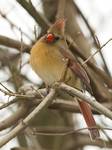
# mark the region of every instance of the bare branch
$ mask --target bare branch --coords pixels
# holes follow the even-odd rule
[[[87,27],[90,32],[91,36],[93,39],[95,47],[98,49],[100,48],[100,44],[96,35],[95,34],[94,30],[93,30],[88,21],[81,10],[80,9],[76,4],[75,2],[74,4],[75,6],[80,16],[81,16]],[[102,51],[99,51],[101,57],[104,64],[105,70],[108,74],[109,76],[110,74],[110,72],[109,71],[106,63],[104,57],[102,53]]]
[[[101,46],[98,50],[91,55],[84,61],[82,65],[86,64],[91,58],[92,58],[99,52],[111,41],[112,41],[112,39],[109,39],[106,43]]]
[[[112,79],[103,71],[97,67],[96,68],[96,64],[95,66],[91,61],[88,61],[87,63],[89,67],[97,73],[103,80],[107,85],[108,87],[112,88]],[[70,47],[73,51],[74,53],[74,50],[77,54],[77,55],[81,57],[84,61],[87,60],[86,56],[83,54],[78,46],[74,41],[69,35],[66,35],[67,39],[67,42],[68,40],[70,44],[71,43]]]
[[[31,94],[30,96],[28,95],[21,94],[12,92],[13,91],[7,91],[3,89],[0,88],[0,91],[4,93],[6,95],[11,96],[9,97],[14,96],[20,98],[31,98]]]
[[[0,123],[0,131],[1,131],[10,127],[16,123],[22,118],[29,112],[29,107],[27,107],[27,104],[23,104],[25,103],[21,104],[20,108],[12,115],[6,118],[2,121]]]
[[[90,32],[91,35],[94,41],[94,43],[97,49],[98,47],[99,49],[98,42],[96,41],[95,34],[88,21],[81,10],[80,9],[77,5],[75,1],[74,5],[76,8],[80,16],[81,16],[87,27]]]
[[[50,92],[45,98],[32,112],[21,122],[11,131],[0,141],[0,147],[1,147],[17,135],[17,134],[28,126],[28,124],[31,120],[32,119],[36,116],[34,115],[39,115],[43,110],[43,109],[47,108],[52,101],[55,94],[55,90],[53,89],[51,89]]]
[[[65,6],[66,0],[61,0],[59,1],[58,2],[58,8],[56,17],[57,19],[62,18],[64,18]]]
[[[0,110],[2,110],[2,109],[7,107],[10,106],[10,105],[15,103],[18,102],[18,99],[14,99],[10,101],[8,101],[8,102],[3,104],[3,105],[0,106]]]
[[[19,64],[20,62],[19,66],[19,70],[21,74],[22,62],[22,57],[23,47],[23,43],[22,30],[20,28],[20,33],[21,41],[20,54]]]
[[[48,26],[48,22],[46,22],[46,21],[39,13],[38,11],[37,13],[37,11],[32,4],[30,0],[29,4],[28,2],[24,0],[25,1],[21,0],[16,0],[26,11],[30,14],[39,25],[40,27],[44,29],[48,28],[49,24]]]
[[[11,95],[10,94],[10,92],[5,93],[3,94],[8,94],[10,96],[16,96],[17,97],[12,100],[0,106],[0,110],[9,106],[17,102],[22,102],[22,100],[25,100],[26,104],[28,101],[28,103],[30,102],[31,107],[34,107],[40,104],[43,98],[42,98],[44,96],[46,96],[46,90],[44,89],[40,89],[37,91],[32,91],[32,88],[30,88],[29,91],[29,93],[27,93],[23,95],[24,94],[15,93],[11,93]],[[69,99],[65,101],[64,99],[61,99],[57,97],[52,103],[53,104],[50,104],[49,108],[52,109],[57,109],[61,111],[65,111],[79,113],[80,111],[78,106],[76,102],[72,100]],[[112,110],[112,103],[103,102],[102,105],[106,107],[111,110]],[[93,113],[96,114],[100,114],[94,109],[93,108]],[[41,94],[43,96],[41,97]],[[28,92],[27,90],[26,92]],[[25,88],[24,89],[25,91]]]
[[[11,48],[15,48],[19,50],[20,50],[21,46],[21,42],[10,38],[5,36],[0,35],[0,45],[3,45]],[[24,43],[23,44],[23,50],[28,52],[31,48],[31,46]]]
[[[7,15],[0,10],[0,15],[9,23],[11,27],[16,28],[18,31],[19,29],[19,27],[14,24],[7,16]],[[22,35],[23,33],[24,35],[25,36],[32,41],[31,37],[26,33],[22,31]]]
[[[77,96],[78,97],[82,100],[87,102],[88,103],[99,112],[112,120],[112,112],[101,104],[99,103],[94,99],[92,100],[93,99],[89,99],[91,98],[87,96],[83,93],[78,90],[67,85],[63,83],[62,82],[59,86],[61,89],[67,92],[73,96]]]
[[[96,128],[100,130],[110,130],[111,132],[112,128],[106,127],[97,127],[99,126],[95,127],[87,128],[82,128],[76,129],[68,127],[55,127],[49,126],[51,127],[42,127],[32,128],[34,129],[30,128],[32,129],[32,133],[29,134],[38,135],[55,136],[62,136],[69,135],[80,132],[86,130],[92,129],[96,129]]]

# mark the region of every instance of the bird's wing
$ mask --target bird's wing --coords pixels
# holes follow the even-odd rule
[[[64,49],[65,48],[60,48],[60,51],[63,56],[68,59],[69,63],[68,62],[68,67],[81,79],[85,86],[86,86],[87,90],[91,91],[90,81],[88,76],[85,70],[76,60],[72,55],[73,54],[69,53],[70,52]]]

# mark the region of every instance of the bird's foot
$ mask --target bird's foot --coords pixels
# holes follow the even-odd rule
[[[46,84],[46,90],[47,94],[48,94],[50,90],[50,86]]]
[[[52,88],[53,88],[57,89],[60,85],[60,84],[63,82],[59,80],[59,81],[54,82],[52,86]]]

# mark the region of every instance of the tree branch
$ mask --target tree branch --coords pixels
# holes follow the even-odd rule
[[[37,115],[38,115],[43,112],[44,109],[47,108],[52,101],[55,94],[55,90],[53,89],[51,89],[50,92],[45,98],[32,112],[21,122],[11,131],[2,139],[1,139],[0,143],[0,147],[2,147],[4,145],[13,138],[21,131],[27,127],[29,122],[32,120],[30,119],[32,119]]]
[[[96,35],[95,34],[95,33],[91,27],[88,21],[81,10],[80,9],[74,1],[74,5],[79,13],[79,14],[82,18],[86,25],[91,35],[91,36],[93,39],[94,44],[97,49],[99,49],[100,48],[100,44]],[[107,72],[110,77],[110,74],[107,64],[106,65],[105,59],[101,51],[99,51],[99,53],[102,59],[104,66],[105,71]]]
[[[83,93],[78,90],[67,85],[63,83],[62,82],[59,86],[59,88],[69,93],[70,95],[79,97],[80,99],[88,103],[99,112],[112,120],[112,112],[108,109],[99,103],[94,99],[93,100],[89,98],[91,97],[89,97]]]
[[[24,104],[21,104],[20,108],[12,115],[6,118],[2,121],[0,123],[0,131],[1,131],[8,128],[16,123],[27,114],[28,111],[29,113],[29,108],[26,104],[22,103]]]
[[[103,80],[107,85],[108,87],[112,88],[112,79],[103,71],[97,67],[96,68],[96,64],[95,66],[91,61],[88,61],[87,63],[89,67],[97,73]],[[75,53],[77,53],[77,55],[83,59],[85,61],[87,58],[81,51],[80,49],[74,41],[69,35],[66,35],[67,40],[70,44],[70,49],[71,47],[73,54],[75,50]]]
[[[34,107],[40,104],[42,101],[41,95],[47,96],[46,95],[46,90],[44,89],[40,89],[37,91],[32,91],[32,88],[30,89],[29,90],[30,93],[24,93],[26,94],[22,96],[21,94],[16,94],[13,96],[18,96],[16,98],[0,106],[0,110],[5,108],[17,102],[24,102],[24,99],[27,104],[27,102],[29,103],[30,101],[30,106],[33,107]],[[68,99],[69,100],[61,99],[57,97],[49,106],[50,109],[57,109],[61,111],[67,111],[72,113],[76,112],[74,113],[78,113],[80,112],[79,107],[75,101]],[[112,103],[110,102],[111,103],[107,102],[103,102],[102,104],[103,106],[108,108],[108,109],[112,110]],[[93,113],[95,114],[99,114],[99,112],[98,112],[94,109],[93,108]]]
[[[58,3],[57,15],[56,16],[57,19],[64,18],[65,6],[66,0],[59,0]]]
[[[11,27],[17,29],[19,32],[20,29],[17,25],[12,22],[7,16],[7,15],[0,10],[0,15],[9,23]],[[27,33],[26,33],[23,31],[22,30],[22,34],[32,41],[31,35],[30,37]]]
[[[38,11],[37,13],[37,11],[32,4],[31,2],[32,1],[28,2],[24,0],[16,0],[26,11],[30,14],[39,25],[40,27],[44,29],[48,28],[49,24],[48,26],[48,22],[45,22],[47,21],[43,18],[42,17],[39,13]]]
[[[21,42],[10,38],[5,36],[0,35],[0,45],[6,46],[12,48],[16,48],[16,49],[20,50],[21,46]],[[23,47],[23,51],[28,52],[31,48],[31,46],[27,44],[23,43],[22,42]]]

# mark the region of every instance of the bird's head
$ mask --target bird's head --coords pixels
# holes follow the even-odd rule
[[[51,44],[53,43],[54,44],[58,42],[59,41],[64,39],[64,33],[65,23],[65,19],[60,19],[58,20],[48,29],[47,33],[43,38],[43,39],[46,43]]]

